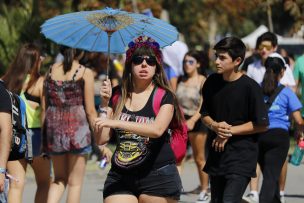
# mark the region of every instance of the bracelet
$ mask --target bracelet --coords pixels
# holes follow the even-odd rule
[[[212,121],[209,125],[210,129],[213,130],[213,125],[215,122],[216,121]]]
[[[0,174],[6,174],[7,171],[6,168],[0,168]]]
[[[107,145],[108,144],[101,144],[103,145],[98,145],[98,149],[99,148],[101,152],[103,152],[105,148]]]
[[[99,113],[104,114],[108,115],[107,114],[107,107],[103,107],[99,106]]]

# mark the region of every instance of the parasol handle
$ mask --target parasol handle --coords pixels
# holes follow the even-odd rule
[[[112,33],[113,32],[107,32],[108,36],[108,47],[107,60],[107,64],[106,79],[108,80],[109,79],[109,75],[110,63],[110,41]]]

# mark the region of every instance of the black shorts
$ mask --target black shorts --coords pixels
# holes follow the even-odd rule
[[[182,188],[181,180],[175,164],[169,164],[157,169],[153,169],[146,173],[145,172],[135,173],[120,173],[112,167],[108,174],[107,178],[104,185],[103,196],[104,199],[109,196],[119,194],[128,194],[136,196],[137,198],[142,194],[161,197],[171,198],[177,200],[179,200],[181,194]]]
[[[208,131],[208,130],[207,126],[203,123],[201,119],[199,119],[195,124],[192,130],[187,132],[193,132],[197,133],[198,132],[202,132],[207,133]],[[186,120],[187,120],[193,116],[184,115],[186,116],[184,116]]]

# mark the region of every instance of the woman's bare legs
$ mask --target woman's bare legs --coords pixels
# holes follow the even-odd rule
[[[8,173],[18,180],[19,181],[11,180],[10,179],[10,183],[8,195],[8,203],[21,203],[22,201],[22,197],[25,183],[25,179],[26,169],[27,164],[25,159],[21,159],[21,160],[12,161],[8,161],[7,167],[8,171]]]
[[[85,155],[79,155],[69,154],[68,157],[68,175],[69,173],[68,182],[68,186],[67,203],[80,203],[81,190],[82,188],[85,172],[86,162],[87,160]]]
[[[66,187],[68,186],[67,203],[79,203],[80,201],[81,190],[84,176],[85,172],[86,160],[86,156],[84,155],[64,154],[66,155],[52,156],[54,171],[54,180],[51,185],[48,196],[48,203],[58,203],[60,200],[64,192]]]
[[[43,203],[47,202],[48,192],[50,187],[51,179],[50,175],[51,167],[50,160],[46,158],[40,157],[35,157],[33,162],[31,165],[34,171],[37,188],[35,198],[35,203]]]
[[[137,202],[142,203],[157,203],[155,202],[160,203],[176,203],[179,201],[169,198],[154,196],[143,194],[142,193],[139,197],[139,201]]]
[[[126,203],[138,203],[138,200],[136,196],[125,194],[119,194],[115,195],[112,195],[107,197],[104,201],[104,203],[123,203],[121,202]]]
[[[53,165],[54,173],[54,179],[50,186],[50,190],[49,188],[47,203],[59,203],[60,200],[65,190],[68,180],[68,155],[66,154],[62,155],[59,155],[51,156],[52,161]]]
[[[257,176],[255,178],[251,178],[251,180],[249,184],[250,193],[246,195],[249,197],[247,198],[253,198],[254,201],[258,201],[259,195],[258,191],[259,189],[259,180],[261,173],[260,167],[259,164],[257,164],[256,171]]]
[[[206,162],[205,149],[206,142],[207,138],[207,134],[205,133],[199,132],[201,133],[189,133],[189,137],[193,152],[193,157],[195,161],[198,171],[200,181],[201,191],[206,192],[207,192],[208,186],[208,174],[202,171],[203,168]]]

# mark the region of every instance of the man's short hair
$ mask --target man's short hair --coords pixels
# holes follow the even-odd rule
[[[234,62],[239,56],[241,58],[241,62],[240,65],[242,63],[245,57],[246,47],[244,43],[239,38],[231,36],[232,37],[226,37],[221,40],[214,46],[214,50],[219,51],[227,52]]]
[[[274,33],[267,31],[269,32],[266,32],[261,35],[257,38],[256,45],[256,49],[258,49],[259,45],[264,41],[270,41],[273,47],[276,47],[278,43],[278,41],[277,37]]]

